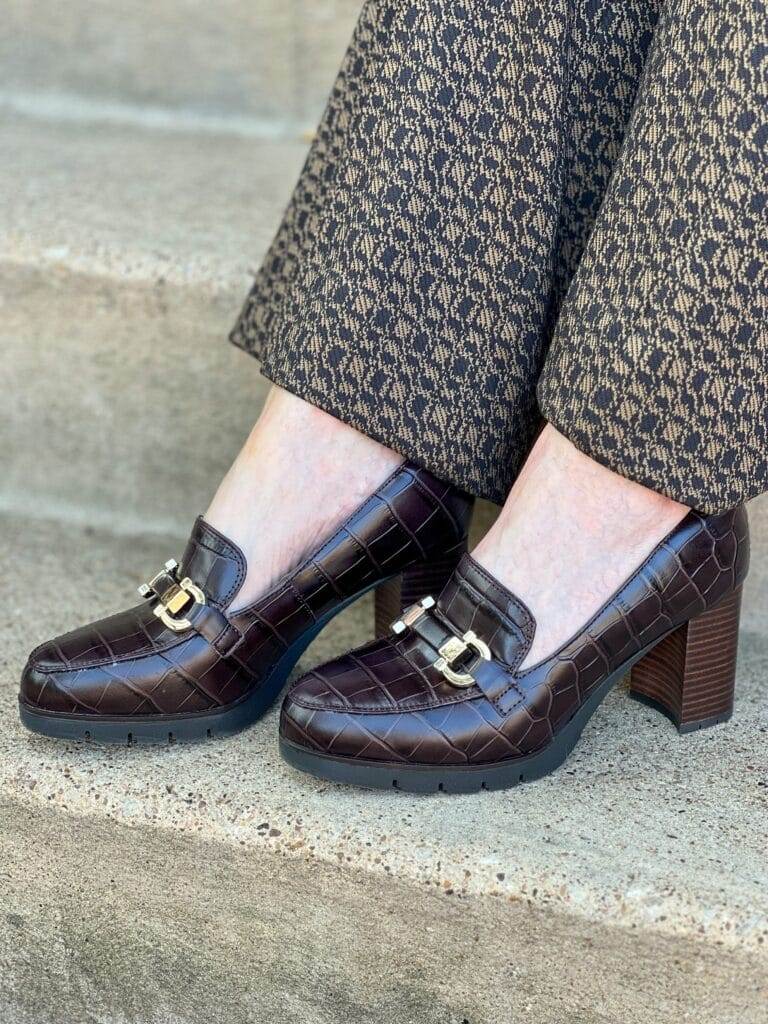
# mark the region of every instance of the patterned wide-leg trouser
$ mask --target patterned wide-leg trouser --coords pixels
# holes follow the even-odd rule
[[[290,205],[231,337],[260,358],[267,377],[463,488],[496,501],[503,500],[544,417],[591,457],[630,478],[708,513],[724,510],[768,488],[768,7],[760,0],[368,0]]]

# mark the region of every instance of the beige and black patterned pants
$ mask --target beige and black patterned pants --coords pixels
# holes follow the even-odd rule
[[[267,377],[474,494],[502,501],[531,445],[542,415],[589,455],[621,474],[704,511],[718,512],[768,489],[768,14],[764,0],[368,0],[290,205],[231,338],[260,358]]]

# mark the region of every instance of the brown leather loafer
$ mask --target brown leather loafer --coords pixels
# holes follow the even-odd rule
[[[333,616],[368,590],[403,574],[403,598],[425,589],[442,575],[444,584],[465,549],[472,498],[411,464],[403,465],[357,509],[332,537],[253,605],[233,613],[228,611],[246,576],[246,559],[237,546],[198,517],[179,569],[172,561],[141,590],[145,603],[42,644],[32,653],[22,678],[20,698],[21,721],[32,730],[49,736],[119,742],[149,742],[197,739],[236,732],[256,720],[278,696],[292,668],[310,642]]]
[[[323,778],[366,786],[421,791],[466,791],[507,787],[545,775],[561,764],[575,745],[584,726],[607,692],[631,669],[633,694],[658,703],[684,732],[727,720],[732,711],[740,589],[749,565],[748,521],[743,508],[716,517],[690,513],[580,632],[551,657],[522,672],[518,670],[532,642],[536,623],[526,606],[466,554],[435,605],[431,597],[411,607],[394,626],[392,634],[308,673],[288,692],[281,715],[281,753],[290,764]]]

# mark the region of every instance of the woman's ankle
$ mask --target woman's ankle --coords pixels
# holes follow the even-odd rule
[[[404,461],[401,456],[320,409],[274,386],[260,417],[214,497],[204,518],[242,548],[248,561],[248,574],[234,607],[250,603],[318,546],[342,521]]]
[[[580,452],[551,425],[547,425],[538,439],[493,528],[479,544],[473,556],[498,579],[528,605],[537,623],[536,635],[522,668],[527,668],[553,653],[567,641],[602,605],[689,511],[685,506],[622,477]]]

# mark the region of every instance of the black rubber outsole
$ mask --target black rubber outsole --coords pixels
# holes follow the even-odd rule
[[[20,718],[25,727],[35,733],[57,739],[132,746],[196,742],[225,737],[240,732],[260,719],[279,697],[294,667],[308,646],[332,618],[374,587],[369,587],[344,602],[302,634],[275,665],[269,676],[252,692],[238,702],[212,712],[172,716],[151,715],[143,716],[110,716],[46,713],[19,700]]]

